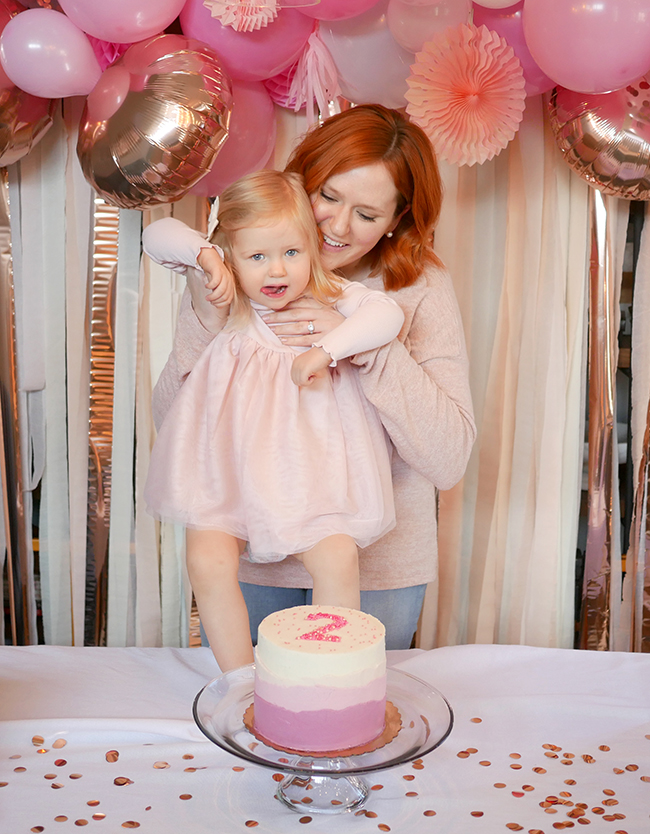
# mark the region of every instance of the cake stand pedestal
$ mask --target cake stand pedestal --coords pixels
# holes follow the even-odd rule
[[[383,747],[358,755],[327,757],[276,750],[255,738],[243,724],[243,714],[253,701],[254,683],[254,663],[221,675],[210,682],[196,695],[193,706],[193,715],[198,726],[208,739],[226,751],[246,761],[287,774],[275,793],[279,800],[292,809],[304,813],[334,814],[357,809],[367,800],[370,789],[362,775],[398,766],[423,756],[438,747],[448,736],[453,726],[453,712],[445,697],[425,682],[405,672],[393,669],[387,670],[387,697],[400,712],[402,726],[396,737]]]

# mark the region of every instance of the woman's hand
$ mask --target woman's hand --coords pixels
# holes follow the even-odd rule
[[[214,248],[206,247],[201,249],[196,262],[205,275],[206,281],[198,270],[188,270],[187,283],[192,299],[192,306],[201,323],[208,331],[216,334],[222,330],[228,317],[229,309],[234,296],[234,279],[230,271]]]
[[[265,314],[263,318],[284,345],[309,347],[316,341],[321,339],[343,322],[346,318],[332,307],[320,304],[314,297],[304,296],[290,303],[281,311]]]
[[[331,357],[326,351],[319,347],[314,347],[307,351],[298,355],[293,361],[291,371],[291,377],[293,382],[299,386],[306,386],[310,385],[318,378],[324,376],[327,368],[332,361]]]

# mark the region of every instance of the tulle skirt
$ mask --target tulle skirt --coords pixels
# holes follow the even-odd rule
[[[260,562],[279,561],[289,554],[303,552],[331,534],[349,534],[361,548],[371,544],[395,525],[389,452],[385,433],[375,409],[363,396],[355,369],[344,359],[311,386],[298,387],[291,381],[290,372],[295,353],[287,348],[274,349],[237,330],[219,334],[206,349],[170,407],[154,446],[145,492],[148,508],[155,517],[199,529],[217,529],[249,542],[250,560]]]

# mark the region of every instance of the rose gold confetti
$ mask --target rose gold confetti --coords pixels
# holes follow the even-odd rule
[[[625,773],[626,772],[622,769],[618,768],[613,768],[613,772],[620,775],[621,774]]]
[[[414,762],[416,764],[423,764],[423,759],[421,758],[417,758],[419,759],[415,759]]]
[[[534,786],[533,786],[526,784],[522,786],[522,790],[527,791],[532,791],[534,790]]]
[[[109,750],[105,755],[106,761],[110,763],[114,763],[118,761],[119,757],[119,752],[116,750]]]
[[[106,814],[99,812],[95,814],[93,814],[92,819],[97,820],[97,821],[105,819]]]
[[[3,787],[8,786],[9,783],[7,782],[2,781],[1,783],[0,781],[0,787]]]
[[[625,770],[633,772],[637,771],[639,768],[639,766],[635,764],[628,764],[625,768]]]
[[[602,817],[603,820],[606,821],[616,821],[616,817],[613,815],[609,814]]]
[[[571,821],[561,821],[559,822],[553,823],[553,827],[557,829],[561,829],[573,827],[576,824]]]
[[[281,763],[288,763],[289,761],[287,758],[283,757],[282,757],[277,760]]]
[[[606,806],[613,806],[619,804],[618,800],[611,798],[602,801],[602,804]]]
[[[413,763],[412,766],[412,768],[418,770],[422,770],[424,769],[424,765],[423,764]]]
[[[469,720],[473,723],[482,723],[482,719],[478,717],[474,717]]]
[[[515,797],[520,798],[525,796],[524,792],[520,791],[512,791],[512,795]]]
[[[232,770],[236,772],[242,772],[246,769],[245,768],[241,766],[234,766],[233,765]],[[190,770],[194,772],[197,768],[187,768],[186,771]]]
[[[415,778],[416,777],[412,774],[407,774],[402,777],[402,778],[407,781],[413,781]]]
[[[561,764],[566,765],[571,765],[573,764],[573,760],[567,759],[563,759],[562,761],[561,759]]]
[[[436,815],[436,812],[433,810],[425,810],[423,813],[424,816],[431,817]]]
[[[51,780],[56,778],[56,774],[55,774],[47,773],[49,774],[44,774],[44,778],[48,780]]]
[[[566,779],[568,780],[564,780],[564,784],[571,785],[571,786],[576,785],[576,781],[572,779]]]
[[[14,768],[14,772],[19,773],[26,772],[26,767],[22,766]]]
[[[473,817],[481,817],[485,814],[484,813],[483,811],[473,811],[471,812],[470,812]]]
[[[413,721],[411,721],[409,725],[409,726],[411,729],[415,726],[415,722]]]
[[[252,742],[248,744],[249,749],[252,751],[254,751],[258,745],[260,743],[256,742]]]
[[[34,832],[34,834],[39,834],[45,830],[43,826],[35,826],[30,829],[31,832]]]
[[[615,796],[615,791],[611,789],[603,789],[603,793],[608,796]]]
[[[284,779],[284,775],[280,773],[273,773],[272,777],[274,781],[279,782],[283,780]]]
[[[510,765],[510,768],[513,769],[517,770],[522,769],[522,765],[517,763],[514,763]]]
[[[592,813],[599,815],[601,815],[605,814],[605,810],[603,808],[596,806],[598,807],[592,807]]]
[[[611,748],[609,746],[605,745],[600,745],[598,749],[604,752],[606,752],[610,751]]]
[[[258,822],[254,820],[248,820],[245,822],[245,826],[250,828],[258,826]]]
[[[10,761],[11,760],[20,759],[22,756],[19,754],[16,754],[9,756]]]
[[[140,828],[140,823],[136,821],[130,820],[123,823],[122,822],[122,827],[130,829]]]
[[[552,814],[553,814],[557,813],[557,809],[553,807],[547,807],[549,808],[545,808],[545,813]]]
[[[583,754],[582,757],[583,761],[590,764],[595,762],[596,760],[591,755],[587,754]]]
[[[520,759],[521,757],[521,755],[517,753],[511,753],[510,752],[509,757],[515,759]]]
[[[33,736],[31,741],[34,746],[38,747],[42,747],[44,743],[44,739],[43,737],[39,735],[34,735],[36,736]]]
[[[588,809],[588,805],[585,803],[576,803],[576,807],[582,808],[582,809],[586,810]]]
[[[579,824],[581,824],[586,825],[591,824],[591,820],[586,817],[582,817],[577,820]]]
[[[88,821],[82,818],[75,821],[75,825],[80,826],[84,826],[88,824]]]
[[[134,782],[127,777],[116,777],[118,778],[114,779],[114,784],[117,786],[124,786],[132,784]]]
[[[387,832],[391,830],[389,826],[386,824],[379,824],[378,827],[379,830]]]
[[[154,763],[153,767],[156,769],[166,769],[170,767],[169,763],[162,761],[158,761]]]
[[[64,787],[64,785],[60,783],[54,782],[52,782],[50,786],[51,786],[52,789],[60,789]]]
[[[182,794],[178,797],[182,800],[187,800],[192,799],[192,795],[190,794]]]
[[[486,766],[486,767],[491,765],[491,762],[487,761],[488,760],[484,760],[479,762],[479,764],[482,766]]]
[[[468,746],[467,751],[468,753],[473,754],[477,753],[479,749],[475,748],[469,748]]]
[[[541,767],[534,767],[533,770],[533,772],[540,774],[544,774],[548,772],[547,771],[545,768]]]
[[[343,804],[342,801],[338,800],[332,800],[331,799],[330,804],[335,805],[339,805]]]
[[[497,788],[505,788],[507,784],[503,783],[494,783],[494,787]]]
[[[367,818],[377,818],[378,814],[376,813],[377,812],[364,810],[363,812]]]
[[[54,741],[52,745],[53,748],[58,749],[62,748],[62,747],[66,746],[67,742],[64,738],[59,738]]]
[[[528,834],[544,834],[544,832],[542,830],[538,829],[532,829],[530,830],[529,830]]]
[[[650,782],[650,776],[646,775],[640,777],[640,780],[646,782]]]
[[[468,758],[470,754],[466,751],[461,751],[457,753],[457,757],[462,758]]]
[[[304,816],[300,818],[299,817],[299,822],[303,824],[307,824],[311,822],[312,821],[312,817],[308,816]]]
[[[66,765],[67,765],[67,761],[64,759],[57,759],[54,761],[54,765],[58,767],[62,767]]]
[[[371,785],[371,790],[377,791],[380,790],[381,790],[385,787],[381,784],[376,784],[372,786]]]
[[[553,803],[557,803],[559,800],[557,799],[559,798],[554,795],[550,795],[546,797],[546,800]]]
[[[544,753],[545,756],[549,758],[555,759],[559,758],[557,754],[553,752],[548,751]]]
[[[68,775],[70,779],[75,780],[82,778],[82,774],[76,773],[72,773]]]
[[[519,831],[523,830],[523,826],[522,826],[517,823],[512,822],[506,824],[506,827],[511,830],[515,831]]]
[[[89,806],[94,807],[99,805],[101,801],[97,800],[90,800],[85,803]]]
[[[567,816],[571,818],[577,818],[581,817],[585,815],[585,810],[581,808],[576,807],[567,812]]]
[[[59,815],[54,818],[54,821],[59,822],[64,822],[68,820],[68,817],[64,815]]]
[[[185,760],[189,760],[194,759],[194,755],[192,754],[185,754],[181,757]]]
[[[412,791],[410,791],[405,793],[405,796],[410,797],[416,797],[418,796],[418,792]]]
[[[616,813],[612,815],[618,820],[621,820],[626,818],[626,815],[623,814],[619,812]]]
[[[309,797],[305,797],[303,798],[302,798],[301,802],[305,804],[310,804],[314,801]]]
[[[152,809],[152,806],[146,806],[145,811],[148,811]]]
[[[47,750],[49,749],[42,748],[38,750],[37,749],[37,754],[44,754],[50,751]]]
[[[561,791],[559,794],[559,796],[566,797],[571,797],[572,795],[570,792],[566,791]]]

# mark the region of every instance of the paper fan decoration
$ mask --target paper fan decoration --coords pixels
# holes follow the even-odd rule
[[[101,68],[102,72],[115,62],[132,45],[128,43],[115,43],[101,40],[87,34],[86,36],[90,43]]]
[[[218,19],[223,26],[231,26],[236,32],[250,32],[266,26],[276,19],[278,13],[276,0],[259,0],[255,3],[251,0],[204,0],[203,5],[209,9],[212,17]]]
[[[262,81],[273,101],[280,106],[298,111],[306,106],[307,124],[313,124],[316,118],[314,105],[316,101],[321,114],[327,115],[327,107],[329,102],[337,99],[341,94],[336,66],[329,51],[316,31],[310,37],[299,59],[292,66],[275,76]]]
[[[422,51],[418,53],[407,82],[409,88],[405,95],[409,103],[406,109],[413,120],[425,130],[440,157],[451,163],[470,166],[491,159],[507,146],[517,132],[525,107],[525,82],[522,66],[507,41],[483,25],[462,24],[446,30],[433,40],[424,44]]]

